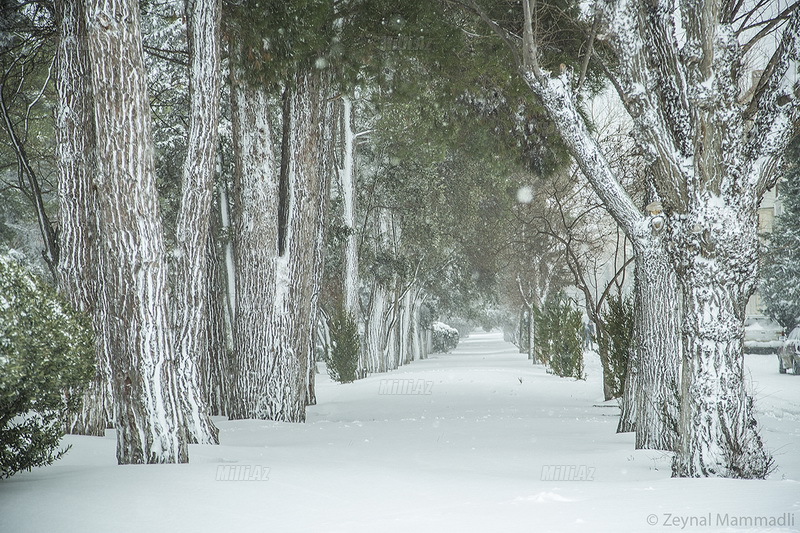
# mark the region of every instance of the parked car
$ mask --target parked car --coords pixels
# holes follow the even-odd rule
[[[778,350],[779,372],[784,375],[790,367],[795,375],[800,375],[800,326],[793,329],[787,337],[781,348]]]

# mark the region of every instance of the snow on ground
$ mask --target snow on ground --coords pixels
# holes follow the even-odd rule
[[[439,354],[396,371],[344,385],[331,382],[324,373],[318,377],[318,406],[309,407],[307,424],[219,420],[221,446],[191,445],[189,465],[116,466],[112,432],[104,438],[67,436],[73,449],[58,463],[0,482],[0,532],[19,533],[98,532],[540,532],[800,531],[800,376],[778,375],[775,355],[747,355],[747,365],[767,446],[774,452],[779,468],[767,482],[718,479],[671,479],[668,453],[633,450],[633,434],[615,435],[618,408],[602,402],[599,363],[594,355],[587,356],[588,381],[575,381],[551,376],[493,333],[470,336],[451,354]],[[758,517],[788,522],[784,527],[756,527]],[[226,466],[241,468],[230,473],[251,479],[224,480]]]

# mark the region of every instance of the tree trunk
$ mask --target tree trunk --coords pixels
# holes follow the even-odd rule
[[[315,316],[321,258],[321,239],[328,179],[319,158],[324,149],[322,134],[327,111],[327,85],[317,72],[304,72],[297,75],[284,101],[285,168],[276,173],[271,150],[267,95],[260,89],[250,86],[239,78],[234,80],[234,138],[237,144],[236,196],[238,201],[236,232],[237,275],[236,354],[237,401],[233,416],[237,418],[254,418],[296,422],[304,421],[309,382],[309,365],[312,347],[312,321]]]
[[[632,383],[636,438],[636,448],[667,450],[675,450],[677,442],[679,407],[681,348],[680,328],[681,324],[680,296],[675,272],[659,235],[649,235],[634,241],[635,252],[636,304],[635,327],[638,343]]]
[[[306,392],[313,320],[316,314],[318,282],[315,278],[320,272],[321,263],[320,242],[327,190],[328,177],[319,159],[325,148],[323,133],[327,116],[327,78],[315,70],[297,73],[291,96],[291,110],[285,250],[279,261],[274,312],[271,322],[278,339],[270,356],[271,362],[270,382],[273,393],[269,399],[270,419],[297,422],[305,420]]]
[[[218,444],[218,430],[209,417],[207,401],[202,393],[201,374],[198,363],[209,352],[207,284],[208,251],[219,118],[220,92],[220,51],[219,43],[221,10],[219,0],[185,0],[190,67],[189,85],[190,105],[190,122],[187,144],[188,148],[182,171],[182,195],[176,230],[176,239],[178,248],[175,317],[181,408],[188,431],[190,442],[204,444]]]
[[[335,145],[335,133],[334,106],[332,101],[326,97],[328,79],[324,78],[321,82],[319,93],[319,98],[326,102],[321,111],[321,147],[318,159],[319,173],[319,193],[317,199],[317,208],[316,231],[314,244],[311,309],[311,317],[308,323],[308,369],[306,381],[306,405],[316,405],[316,398],[315,387],[317,354],[316,349],[316,335],[319,318],[322,314],[319,304],[319,299],[325,264],[326,222],[328,216],[331,186],[331,178],[334,171],[333,156]]]
[[[340,172],[343,204],[343,225],[349,230],[344,245],[343,299],[344,303],[344,308],[357,322],[359,315],[358,288],[359,290],[358,237],[356,230],[356,198],[357,190],[355,172],[355,149],[352,110],[352,102],[350,98],[345,96],[343,100],[343,130],[344,134],[343,165]]]
[[[181,423],[177,398],[174,340],[171,328],[167,268],[155,179],[149,102],[143,61],[138,4],[132,0],[87,0],[86,7],[88,46],[94,91],[94,111],[98,153],[97,198],[106,268],[104,295],[108,303],[107,341],[112,354],[112,384],[117,432],[117,459],[120,464],[186,462],[188,458],[185,428]]]
[[[273,136],[268,95],[265,89],[246,80],[242,67],[241,47],[231,42],[231,108],[235,169],[232,196],[234,201],[233,232],[235,294],[230,304],[233,308],[234,357],[232,363],[232,395],[231,418],[267,418],[269,368],[268,363],[272,340],[267,321],[273,314],[277,252],[277,217],[278,205],[277,170],[272,149]],[[223,211],[226,202],[221,201]]]
[[[94,154],[95,146],[93,106],[84,17],[82,4],[76,0],[61,0],[55,3],[59,28],[59,41],[57,53],[56,86],[58,101],[56,116],[56,147],[58,170],[58,194],[60,217],[58,280],[60,289],[75,309],[92,316],[95,332],[96,356],[95,364],[96,368],[95,378],[84,395],[80,412],[69,422],[68,429],[70,433],[102,436],[111,422],[110,373],[110,360],[105,351],[101,318],[103,311],[99,299],[100,255],[96,196],[92,177],[95,167]]]
[[[368,374],[386,371],[386,361],[384,355],[384,349],[386,340],[385,329],[386,321],[385,312],[387,305],[387,291],[378,280],[373,280],[370,298],[365,320],[365,327],[364,344],[359,363],[359,376],[364,377]]]
[[[764,450],[753,414],[752,401],[745,391],[743,346],[745,306],[757,282],[757,263],[751,259],[757,255],[758,247],[756,212],[751,199],[740,197],[729,200],[707,193],[694,199],[687,217],[671,228],[677,244],[675,254],[681,271],[684,317],[684,352],[680,426],[680,439],[673,465],[673,474],[683,477],[717,476],[739,478],[763,478],[772,470],[772,459]]]
[[[617,433],[636,432],[636,394],[640,389],[638,382],[638,378],[640,365],[639,359],[640,355],[640,350],[636,349],[630,355],[622,397],[620,400],[621,413],[617,428]]]
[[[207,293],[208,310],[206,323],[208,328],[208,350],[200,355],[201,382],[204,386],[204,397],[211,415],[228,415],[230,408],[229,402],[230,392],[230,371],[229,352],[230,346],[225,304],[226,295],[225,290],[225,281],[222,273],[215,235],[213,227],[209,239],[207,256],[208,262],[205,285]]]

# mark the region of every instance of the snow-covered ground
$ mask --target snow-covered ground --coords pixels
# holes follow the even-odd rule
[[[717,479],[671,479],[668,453],[633,450],[633,435],[615,435],[618,408],[602,402],[599,361],[587,356],[588,381],[580,382],[550,376],[493,333],[466,338],[454,353],[437,355],[390,373],[343,385],[331,382],[323,372],[318,379],[318,405],[309,409],[307,424],[219,420],[221,446],[191,446],[189,465],[116,466],[113,437],[66,437],[73,449],[58,463],[0,482],[0,531],[10,533],[113,532],[515,532],[800,531],[800,376],[778,374],[775,355],[747,355],[747,364],[766,443],[774,453],[779,468],[767,482]],[[755,526],[761,518],[788,521],[785,527]],[[250,479],[224,480],[226,476]]]

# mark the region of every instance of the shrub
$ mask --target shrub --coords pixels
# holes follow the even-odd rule
[[[432,340],[432,344],[431,351],[435,353],[449,353],[456,349],[459,339],[458,330],[449,326],[443,322],[435,322],[431,324]]]
[[[432,352],[437,353],[448,353],[457,347],[459,340],[459,334],[457,330],[441,322],[435,322],[431,324],[432,336]]]
[[[622,398],[630,353],[634,348],[634,304],[632,298],[626,298],[621,295],[616,296],[610,295],[608,301],[608,307],[603,314],[602,320],[605,325],[605,330],[597,339],[603,367],[605,386],[612,398]]]
[[[553,298],[548,298],[542,309],[534,309],[535,330],[536,330],[535,348],[538,360],[548,365],[548,371],[562,377],[572,377],[576,379],[585,379],[583,361],[583,348],[582,333],[583,327],[581,313],[572,306],[561,294]]]
[[[91,330],[88,319],[74,311],[53,289],[8,256],[0,256],[0,478],[6,478],[20,471],[50,464],[62,456],[69,448],[59,449],[59,442],[64,433],[66,416],[79,406],[83,390],[92,379],[94,351]]]
[[[329,376],[334,380],[341,383],[353,382],[357,377],[357,372],[360,349],[360,338],[356,319],[349,313],[341,309],[329,321],[330,346],[326,352],[327,356],[325,360]]]

